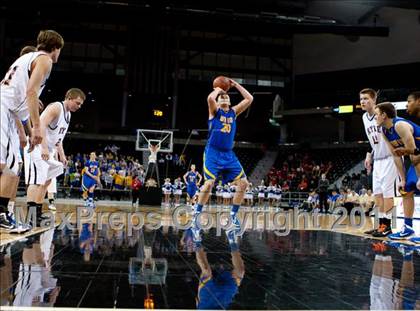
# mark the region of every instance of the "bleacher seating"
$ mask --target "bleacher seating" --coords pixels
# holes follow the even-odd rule
[[[326,173],[331,185],[347,171],[364,158],[367,150],[366,148],[338,148],[336,149],[284,149],[280,150],[274,165],[275,170],[281,170],[284,163],[288,163],[288,169],[297,171],[297,169],[307,166],[307,167],[303,173],[296,173],[297,177],[289,181],[290,190],[294,191],[298,190],[298,185],[302,179],[301,176],[305,175],[309,182],[312,178],[312,166],[319,165],[322,173]],[[312,185],[318,184],[318,177],[316,177]],[[271,171],[268,175],[268,180],[273,174]],[[279,181],[280,185],[283,181],[280,177]],[[309,186],[307,190],[315,187]]]

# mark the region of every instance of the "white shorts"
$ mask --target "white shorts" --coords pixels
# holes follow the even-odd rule
[[[30,154],[28,151],[29,146],[26,146],[24,150],[25,179],[26,185],[44,185],[46,181],[52,179],[61,175],[64,171],[62,163],[58,161],[53,159],[54,154],[50,152],[50,158],[47,162],[41,158],[41,146],[38,144]]]
[[[244,198],[250,200],[254,199],[253,198],[253,195],[251,194],[245,194]]]
[[[265,194],[263,193],[258,193],[258,198],[265,198]]]
[[[19,155],[19,139],[15,122],[13,115],[7,107],[2,102],[0,107],[1,109],[0,140],[0,164],[6,164],[6,167],[11,170],[14,175],[17,175],[18,171]]]
[[[376,275],[372,275],[370,287],[370,295],[371,301],[370,310],[389,310],[398,309],[396,303],[397,291],[399,287],[399,281],[388,278],[381,276]]]
[[[49,193],[57,193],[57,180],[56,178],[52,178],[51,181],[50,185],[48,186],[47,191]]]
[[[275,194],[271,193],[268,194],[268,199],[275,199]]]
[[[231,196],[230,193],[224,192],[222,196],[224,199],[228,199],[232,197]]]
[[[397,169],[392,156],[381,160],[374,161],[373,172],[373,194],[382,194],[384,198],[393,198],[396,194],[396,183],[398,175]]]
[[[182,190],[175,190],[174,193],[174,195],[182,195]]]

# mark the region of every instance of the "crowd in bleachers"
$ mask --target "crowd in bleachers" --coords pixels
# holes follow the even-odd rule
[[[308,153],[293,153],[284,158],[281,166],[273,166],[267,175],[267,183],[273,183],[277,185],[281,185],[283,192],[292,191],[298,191],[305,192],[312,191],[317,188],[320,176],[325,173],[327,177],[333,168],[332,161],[320,162],[314,161]],[[278,159],[277,163],[279,163]]]
[[[360,206],[367,215],[373,208],[375,199],[371,189],[367,189],[364,187],[358,192],[350,188],[343,188],[339,190],[335,189],[332,190],[328,198],[328,205],[326,210],[323,210],[321,204],[320,206],[319,194],[315,191],[310,192],[307,198],[303,203],[302,208],[306,211],[311,211],[315,210],[321,213],[333,213],[337,207],[344,207],[349,214],[354,207]]]

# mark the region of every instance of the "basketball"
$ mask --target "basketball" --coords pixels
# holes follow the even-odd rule
[[[218,87],[222,89],[226,92],[230,89],[230,81],[227,77],[223,76],[219,76],[215,78],[213,82],[213,88],[214,88]]]

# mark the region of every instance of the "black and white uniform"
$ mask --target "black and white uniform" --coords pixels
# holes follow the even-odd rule
[[[60,106],[60,115],[55,121],[47,126],[46,131],[46,136],[45,138],[47,143],[49,154],[49,160],[46,161],[41,158],[42,150],[42,145],[37,145],[32,152],[28,152],[29,145],[25,147],[24,155],[25,173],[26,184],[30,184],[43,185],[47,181],[60,175],[64,172],[62,163],[54,159],[54,150],[58,144],[61,144],[66,134],[70,123],[71,113],[65,109],[65,106],[63,102],[55,102],[50,105],[55,105]]]
[[[169,182],[165,182],[163,186],[162,185],[162,190],[164,194],[171,194],[172,192],[172,184]]]
[[[244,199],[251,200],[253,200],[253,192],[251,187],[248,187],[246,190],[245,194]]]
[[[221,185],[217,185],[216,188],[216,197],[222,197],[223,195],[223,186]]]
[[[32,62],[40,55],[47,55],[44,51],[28,53],[18,58],[10,67],[0,84],[0,109],[1,113],[0,132],[0,162],[15,173],[17,172],[17,167],[13,166],[18,162],[19,144],[19,139],[16,140],[16,129],[14,115],[23,122],[27,122],[29,118],[29,113],[26,96],[27,88],[31,71]],[[38,97],[41,93],[49,74],[42,83],[38,93]]]
[[[277,186],[275,190],[275,199],[278,201],[280,201],[282,196],[282,190],[280,186]]]
[[[370,116],[366,111],[362,117],[366,133],[373,151],[373,170],[372,174],[373,180],[373,194],[383,194],[384,199],[394,197],[395,193],[395,185],[398,174],[392,155],[383,136],[381,127],[376,125],[375,115]]]
[[[266,190],[268,193],[268,199],[275,199],[275,196],[276,186],[268,186]]]
[[[52,290],[57,287],[57,279],[53,277],[49,269],[45,268],[45,262],[50,260],[51,249],[54,229],[50,229],[41,234],[40,239],[40,250],[27,250],[30,252],[40,252],[34,255],[42,255],[42,261],[37,263],[32,262],[26,263],[21,263],[19,266],[19,271],[18,280],[15,288],[14,295],[13,306],[26,307],[32,307],[34,301],[38,301],[38,306],[51,306],[48,297]],[[39,256],[33,256],[31,257],[39,258]]]
[[[400,287],[399,280],[393,279],[392,276],[388,276],[379,274],[379,275],[372,274],[369,292],[370,294],[370,310],[387,310],[404,309],[398,306],[398,297],[404,296],[397,293]],[[375,255],[375,261],[378,260],[386,262],[387,261],[392,261],[390,256]],[[380,271],[385,274],[385,271]]]
[[[182,182],[178,182],[176,180],[172,187],[173,189],[174,196],[175,195],[182,195],[182,191],[185,187],[183,183]]]
[[[227,185],[224,185],[223,190],[223,196],[222,194],[223,199],[230,199],[231,195],[230,193],[230,189],[229,185],[225,184]]]
[[[261,185],[257,187],[258,194],[258,198],[265,198],[266,187],[262,185]]]

